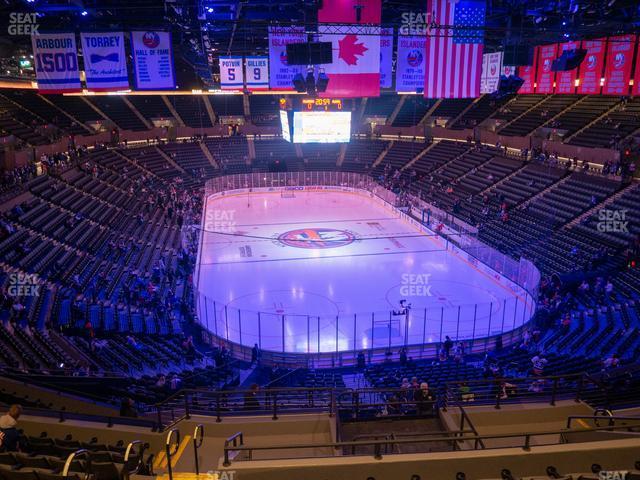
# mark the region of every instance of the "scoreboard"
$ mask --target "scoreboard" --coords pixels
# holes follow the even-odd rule
[[[328,112],[333,111],[343,111],[343,102],[341,99],[319,98],[301,98],[293,96],[293,97],[280,99],[280,109],[290,111],[324,111]]]
[[[351,130],[351,109],[347,108],[343,111],[344,105],[342,99],[318,98],[301,98],[293,96],[288,98],[281,98],[279,103],[280,107],[280,118],[283,138],[294,143],[345,143],[350,140]]]

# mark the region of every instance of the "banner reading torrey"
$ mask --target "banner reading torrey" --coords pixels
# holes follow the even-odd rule
[[[131,35],[136,87],[139,90],[148,90],[171,89],[175,89],[175,76],[171,43],[171,36],[170,32],[155,31],[132,31]]]
[[[303,43],[307,40],[304,27],[298,26],[269,26],[269,82],[271,89],[282,90],[293,90],[293,77],[298,73],[302,73],[305,67],[299,65],[289,66],[287,62],[287,56],[286,45],[292,43]]]
[[[124,32],[88,32],[81,34],[81,39],[87,88],[94,91],[105,91],[120,90],[129,88],[129,84],[124,43]]]
[[[75,37],[75,33],[43,33],[31,35],[37,82],[40,93],[62,93],[77,92],[81,90],[80,78]]]

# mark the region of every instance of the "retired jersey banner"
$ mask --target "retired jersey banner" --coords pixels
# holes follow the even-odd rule
[[[585,58],[579,68],[579,79],[578,94],[599,94],[601,89],[601,80],[603,72],[606,46],[606,39],[588,40],[582,41],[582,48],[587,50]]]
[[[483,54],[483,67],[480,88],[480,93],[492,93],[497,91],[499,81],[502,69],[503,52],[494,52],[496,53]]]
[[[95,32],[93,33],[81,33],[81,40],[87,89],[97,91],[121,90],[129,88],[129,84],[123,32]]]
[[[552,63],[557,58],[558,48],[557,44],[553,44],[536,47],[538,57],[537,62],[538,67],[537,72],[536,87],[535,92],[539,94],[549,94],[553,92],[555,77],[555,73],[552,69]]]
[[[162,31],[132,31],[131,36],[136,89],[141,90],[175,89],[175,76],[172,50],[171,33]]]
[[[75,33],[38,33],[31,36],[38,88],[41,93],[54,93],[77,92],[81,90],[80,76],[75,38]]]
[[[285,27],[273,26],[269,26],[269,84],[272,89],[281,90],[293,90],[293,77],[298,73],[303,73],[306,67],[299,65],[289,66],[287,62],[287,56],[286,45],[292,43],[302,43],[306,42],[307,38],[304,27],[292,26]]]
[[[269,72],[268,57],[249,56],[245,58],[246,72],[246,85],[248,89],[253,91],[258,90],[269,90]]]
[[[381,32],[380,43],[380,88],[392,88],[392,72],[393,52],[394,28],[383,28],[379,31]]]
[[[424,89],[426,36],[408,36],[398,35],[398,42],[396,72],[396,91],[401,92],[414,92]]]
[[[231,56],[227,57],[219,57],[220,77],[221,90],[242,90],[244,86],[243,58],[240,56]]]
[[[629,91],[629,84],[631,73],[632,63],[636,40],[635,35],[630,34],[621,36],[609,37],[608,41],[606,67],[604,76],[605,80],[602,93],[606,95],[627,95]]]
[[[561,94],[573,94],[575,91],[575,82],[577,77],[578,69],[577,67],[572,70],[560,71],[556,72],[556,93]],[[559,45],[558,57],[562,55],[566,51],[575,50],[580,48],[580,42],[567,42]]]

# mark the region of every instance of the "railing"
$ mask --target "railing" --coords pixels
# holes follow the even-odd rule
[[[529,432],[506,434],[462,436],[439,436],[427,438],[387,438],[380,440],[321,443],[298,444],[256,447],[246,446],[225,446],[224,450],[226,467],[230,466],[231,462],[228,452],[234,452],[238,455],[244,452],[247,460],[252,460],[255,452],[286,450],[312,450],[316,452],[327,451],[356,451],[358,447],[373,447],[374,453],[373,457],[378,460],[382,459],[382,448],[391,444],[394,448],[404,445],[431,444],[440,442],[450,444],[453,451],[461,445],[474,443],[473,450],[477,450],[480,445],[485,445],[488,440],[513,440],[515,444],[505,447],[502,441],[499,446],[486,446],[481,448],[489,449],[508,448],[520,448],[526,451],[532,450],[531,438],[559,438],[568,433],[580,433],[628,430],[629,426],[608,427],[582,428],[578,430],[561,429],[538,432]],[[296,451],[295,457],[289,456],[274,457],[270,455],[269,459],[280,458],[309,458],[318,457],[322,455],[313,455],[305,456]],[[536,442],[536,446],[555,445],[559,444],[562,440],[554,441],[547,443]],[[515,441],[522,438],[522,441]]]
[[[167,461],[167,471],[169,478],[169,480],[173,480],[173,474],[172,457],[178,452],[180,444],[180,432],[178,428],[173,428],[167,433],[165,445],[165,449]],[[176,438],[175,443],[173,447],[171,441],[175,433]]]
[[[195,428],[193,437],[194,457],[196,477],[199,475],[199,464],[198,449],[201,447],[204,440],[204,424],[198,424]]]
[[[166,431],[181,420],[196,415],[214,416],[219,423],[226,417],[242,415],[269,415],[276,421],[281,414],[310,412],[341,416],[347,419],[357,420],[366,416],[392,415],[432,415],[440,408],[446,409],[463,407],[467,405],[492,405],[499,410],[504,404],[533,402],[555,405],[558,400],[588,401],[595,405],[603,405],[609,388],[593,381],[586,373],[558,376],[480,380],[448,383],[441,391],[434,392],[437,400],[426,402],[417,402],[401,388],[386,389],[310,388],[281,388],[253,390],[213,391],[201,389],[181,390],[156,406],[158,422]],[[464,412],[460,431],[475,428]],[[528,388],[535,382],[535,391]],[[507,389],[505,398],[503,394],[503,385]]]
[[[567,374],[567,375],[514,378],[503,378],[449,382],[446,386],[443,407],[478,404],[489,404],[500,410],[503,404],[520,403],[528,401],[545,402],[553,406],[559,400],[567,400],[572,399],[578,402],[587,398],[604,403],[608,397],[608,390],[605,386],[594,380],[588,375],[583,373]]]
[[[506,298],[493,302],[440,307],[415,308],[333,315],[293,315],[236,308],[219,299],[210,298],[200,288],[200,260],[205,236],[229,234],[207,220],[207,212],[203,211],[199,239],[194,234],[192,225],[184,235],[198,244],[198,258],[194,275],[198,321],[218,339],[224,340],[234,352],[258,345],[262,351],[306,355],[333,355],[348,351],[352,360],[361,349],[379,350],[411,346],[420,349],[415,358],[434,355],[435,344],[442,342],[446,336],[463,341],[467,352],[481,352],[491,348],[499,341],[505,346],[519,341],[522,328],[534,314],[540,273],[532,263],[526,260],[516,261],[479,241],[475,230],[442,211],[416,198],[403,198],[377,184],[372,177],[350,172],[280,172],[230,175],[209,180],[205,188],[207,197],[221,197],[230,193],[236,194],[287,190],[314,191],[340,190],[366,195],[415,227],[423,236],[432,238],[436,249],[449,251],[500,283],[512,293]],[[440,233],[433,233],[441,222]],[[397,209],[402,204],[404,212]]]
[[[575,421],[579,421],[590,420],[598,427],[600,427],[600,421],[605,420],[609,427],[616,426],[616,422],[637,422],[636,424],[632,425],[625,423],[620,427],[625,426],[630,429],[635,428],[640,428],[640,417],[612,415],[610,411],[605,411],[609,414],[604,416],[600,415],[572,415],[567,418],[567,429],[571,428],[571,424]]]
[[[230,437],[226,439],[224,446],[224,457],[223,466],[228,467],[231,463],[230,458],[230,454],[238,448],[244,446],[244,437],[242,432],[237,432]]]

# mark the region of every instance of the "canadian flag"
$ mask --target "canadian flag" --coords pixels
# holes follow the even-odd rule
[[[367,97],[380,95],[380,26],[368,26],[354,25],[352,26],[319,26],[320,42],[332,42],[332,63],[320,66],[329,77],[329,83],[326,91],[320,95],[326,97]]]
[[[327,89],[321,96],[328,97],[360,97],[380,95],[380,29],[382,0],[324,0],[318,12],[319,32],[319,41],[332,43],[333,59],[331,64],[321,65],[330,79]],[[323,25],[323,23],[332,23],[341,25]]]

